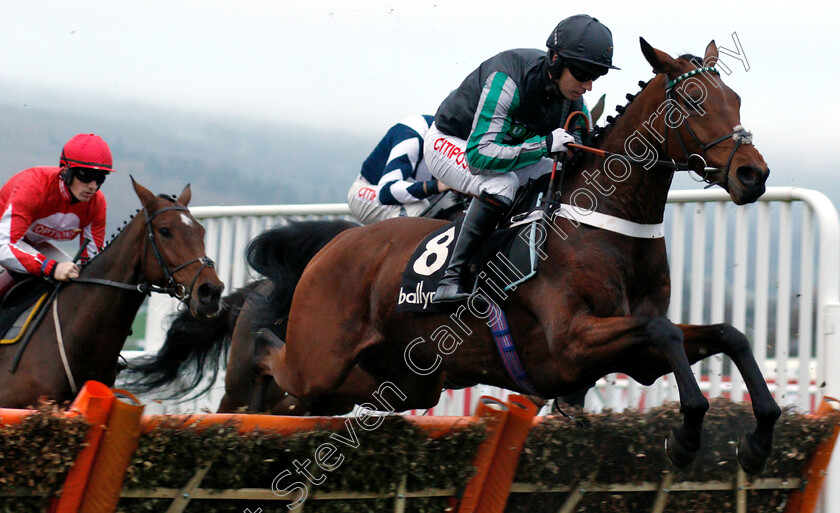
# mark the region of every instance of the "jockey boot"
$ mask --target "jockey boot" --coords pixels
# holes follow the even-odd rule
[[[495,229],[500,219],[510,207],[510,201],[505,197],[483,193],[480,197],[472,201],[469,206],[451,255],[448,266],[439,282],[432,303],[461,301],[470,297],[471,291],[465,290],[461,283],[461,277],[475,251],[482,243]]]

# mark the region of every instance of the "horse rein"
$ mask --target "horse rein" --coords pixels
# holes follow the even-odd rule
[[[163,271],[168,285],[162,287],[147,282],[134,285],[96,278],[77,278],[72,282],[81,283],[90,283],[104,285],[138,292],[147,295],[154,293],[164,293],[186,304],[191,296],[196,282],[201,272],[207,267],[214,268],[214,262],[207,255],[190,260],[172,269],[167,264],[160,249],[151,224],[154,218],[160,214],[169,211],[189,211],[187,207],[178,204],[162,208],[151,214],[144,208],[145,222],[147,233],[146,241],[151,243],[156,260]],[[174,280],[174,274],[186,267],[197,262],[202,264],[194,275],[188,288]],[[145,259],[146,249],[143,253]]]
[[[752,144],[752,133],[740,125],[734,127],[733,131],[714,140],[707,144],[702,143],[685,119],[683,123],[695,143],[701,150],[701,154],[693,154],[689,152],[678,126],[671,126],[666,122],[664,148],[668,148],[668,135],[671,130],[675,131],[677,140],[687,161],[678,163],[673,159],[668,160],[656,159],[641,159],[630,155],[608,151],[573,143],[567,143],[567,147],[594,154],[603,158],[614,157],[622,158],[637,164],[652,164],[673,169],[677,171],[693,171],[707,183],[707,188],[716,184],[708,176],[713,173],[723,173],[727,175],[736,151],[740,148],[741,144]],[[725,168],[707,167],[705,157],[706,151],[712,147],[731,138],[735,141],[735,145],[730,154]],[[695,69],[677,77],[666,84],[666,100],[670,100],[679,106],[674,91],[677,84],[688,78],[704,72],[719,74],[716,68],[709,66]],[[582,113],[578,111],[569,115],[565,126],[568,127],[572,118],[577,115],[583,116],[588,127],[588,118]]]

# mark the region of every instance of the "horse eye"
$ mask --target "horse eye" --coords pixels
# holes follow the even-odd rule
[[[172,237],[172,233],[169,228],[163,227],[158,230],[158,233],[163,237],[167,238],[171,238]]]

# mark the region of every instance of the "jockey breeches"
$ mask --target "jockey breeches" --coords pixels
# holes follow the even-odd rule
[[[425,199],[403,204],[391,205],[384,204],[379,201],[379,186],[369,183],[363,176],[359,175],[350,188],[348,194],[348,204],[352,214],[363,224],[367,225],[377,221],[403,216],[414,217],[421,215],[430,205],[429,201]]]
[[[519,187],[530,180],[551,172],[553,164],[552,159],[544,158],[534,164],[506,173],[489,172],[476,175],[472,174],[466,161],[466,141],[457,137],[441,133],[433,123],[426,135],[424,145],[424,158],[432,175],[445,184],[460,192],[478,197],[483,193],[505,197],[512,202]]]

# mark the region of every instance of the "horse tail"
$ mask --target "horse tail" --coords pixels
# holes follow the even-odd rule
[[[252,240],[246,250],[246,257],[249,264],[254,270],[269,279],[274,286],[268,297],[255,310],[257,320],[251,328],[271,327],[280,338],[285,339],[285,320],[289,312],[294,291],[308,263],[324,246],[340,233],[350,228],[360,226],[356,222],[341,220],[318,220],[312,221],[293,222],[287,225],[273,228],[264,232]]]
[[[147,393],[171,385],[172,387],[162,399],[179,399],[191,394],[186,399],[197,397],[208,391],[215,382],[222,364],[226,361],[232,333],[238,317],[246,300],[255,294],[254,290],[262,281],[257,281],[235,291],[222,299],[222,307],[218,316],[212,318],[194,319],[188,310],[181,311],[174,318],[161,348],[157,354],[144,356],[131,360],[120,374],[121,386],[138,393]],[[209,378],[204,386],[195,390],[205,377]]]

